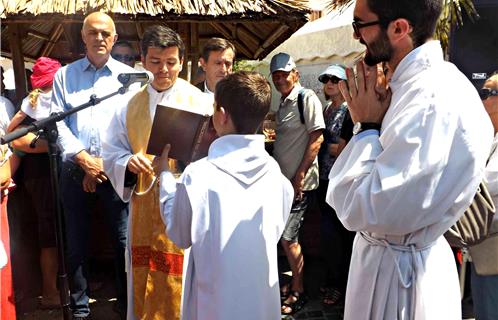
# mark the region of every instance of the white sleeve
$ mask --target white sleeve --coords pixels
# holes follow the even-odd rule
[[[64,155],[64,159],[72,159],[76,154],[85,149],[84,145],[80,141],[69,128],[70,116],[65,119],[57,122],[57,127],[59,135],[58,138],[58,143]],[[52,94],[51,113],[67,111],[65,102],[63,80],[63,73],[65,68],[61,68],[56,74],[54,78]]]
[[[191,236],[192,214],[192,209],[184,181],[189,178],[182,174],[182,176],[177,184],[171,172],[163,172],[160,177],[160,201],[161,215],[166,227],[166,233],[171,240],[180,248],[189,248],[192,244]]]
[[[112,118],[106,133],[102,141],[102,156],[104,164],[104,170],[117,193],[123,201],[128,202],[131,198],[133,189],[124,186],[126,170],[128,162],[132,155],[132,153],[128,138],[126,123],[126,115],[127,107],[118,108]]]
[[[425,110],[415,105],[391,122],[388,129],[382,133],[382,141],[376,133],[354,137],[337,159],[329,175],[329,187],[327,193],[327,201],[336,211],[339,218],[347,229],[354,231],[367,231],[381,234],[404,235],[438,222],[444,221],[452,224],[470,203],[482,177],[484,159],[482,146],[486,146],[485,133],[478,135],[480,129],[475,127],[462,129],[454,118],[448,120],[448,113],[438,113],[434,105]],[[484,122],[483,131],[488,128]],[[477,141],[477,135],[481,141]]]

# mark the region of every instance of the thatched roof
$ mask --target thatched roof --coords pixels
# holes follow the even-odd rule
[[[150,16],[165,15],[193,15],[214,17],[232,15],[253,15],[258,13],[264,15],[287,14],[292,14],[298,11],[307,11],[307,1],[287,0],[271,0],[267,1],[255,0],[232,1],[208,0],[157,0],[153,1],[147,0],[126,1],[122,0],[78,0],[72,1],[50,0],[22,0],[20,1],[1,1],[0,6],[1,18],[22,14],[36,16],[44,14],[83,15],[93,11],[101,11],[118,14],[135,15],[145,14]]]
[[[209,37],[218,36],[231,40],[238,49],[238,58],[261,59],[298,29],[307,21],[308,1],[286,0],[240,0],[236,1],[208,0],[78,0],[72,1],[54,0],[5,0],[0,2],[0,15],[2,19],[1,42],[2,56],[10,57],[12,53],[9,38],[14,26],[19,29],[13,35],[22,41],[22,52],[27,60],[33,60],[42,55],[54,57],[64,62],[70,62],[84,55],[84,50],[80,36],[81,23],[88,13],[96,11],[106,12],[113,17],[120,38],[131,42],[137,50],[142,33],[147,26],[154,24],[165,24],[178,31],[190,49],[188,53],[194,56]]]

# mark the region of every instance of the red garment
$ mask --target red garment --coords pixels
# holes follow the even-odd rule
[[[7,200],[8,196],[2,193],[1,199],[0,218],[0,237],[5,249],[8,259],[7,263],[0,271],[0,320],[16,320],[16,315],[12,277],[10,255],[10,249],[9,230],[7,214]]]
[[[33,89],[48,87],[52,87],[54,76],[55,74],[62,65],[56,60],[46,57],[41,57],[36,60],[32,70],[33,72],[31,76],[31,82]]]

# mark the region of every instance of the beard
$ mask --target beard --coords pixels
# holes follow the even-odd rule
[[[381,62],[388,62],[392,57],[393,53],[393,49],[389,41],[386,30],[381,29],[381,30],[377,38],[369,44],[366,44],[362,39],[359,41],[367,47],[367,51],[364,58],[365,63],[370,66],[374,66]]]

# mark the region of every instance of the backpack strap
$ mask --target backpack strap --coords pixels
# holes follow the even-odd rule
[[[298,94],[298,108],[300,116],[300,120],[302,124],[305,124],[304,113],[304,88],[301,88]]]

